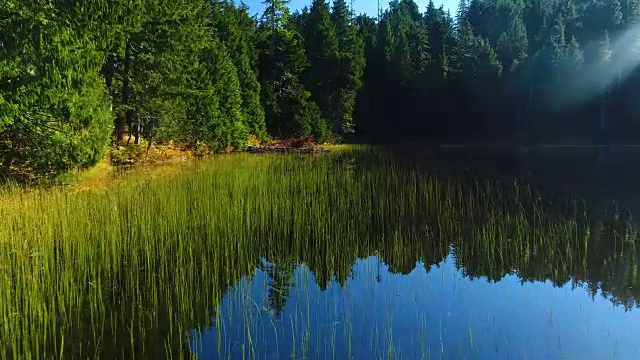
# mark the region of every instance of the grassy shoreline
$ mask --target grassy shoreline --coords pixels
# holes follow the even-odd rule
[[[417,259],[436,264],[454,248],[457,263],[468,277],[484,277],[494,282],[516,271],[523,280],[550,280],[557,285],[572,280],[589,282],[628,307],[640,297],[629,285],[640,280],[637,273],[638,233],[621,219],[613,224],[581,211],[552,212],[527,184],[489,181],[472,184],[419,168],[403,159],[392,159],[388,152],[367,149],[362,151],[335,151],[316,156],[289,154],[236,154],[215,156],[188,164],[169,177],[163,170],[157,179],[138,169],[122,177],[128,181],[107,183],[106,191],[68,191],[65,187],[17,193],[15,206],[0,207],[0,359],[109,358],[171,359],[190,358],[185,344],[189,334],[218,320],[221,297],[242,278],[252,277],[262,258],[282,264],[306,263],[324,285],[333,278],[344,285],[355,259],[378,254],[398,272],[405,274],[415,266]],[[252,344],[248,351],[260,352],[260,344]],[[287,300],[284,294],[273,301],[278,305]]]
[[[145,144],[140,145],[130,145],[111,149],[109,153],[102,161],[87,169],[77,169],[49,178],[35,178],[24,181],[6,180],[0,183],[0,202],[9,194],[45,189],[62,188],[72,191],[104,190],[126,180],[135,180],[135,178],[158,178],[170,176],[192,167],[195,163],[221,157],[230,157],[250,153],[244,152],[239,152],[208,154],[197,154],[189,150],[183,150],[171,145],[154,146],[148,153]],[[322,150],[336,153],[353,149],[364,145],[334,144],[324,144],[317,147]],[[251,156],[260,156],[264,154],[251,154]],[[114,161],[114,157],[119,159]]]

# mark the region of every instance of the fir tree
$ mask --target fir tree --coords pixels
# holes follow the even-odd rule
[[[242,96],[242,113],[249,132],[261,139],[265,138],[266,134],[264,110],[260,101],[261,88],[258,79],[258,69],[254,68],[256,55],[254,46],[256,39],[255,29],[256,24],[248,15],[248,8],[244,5],[238,8],[231,2],[225,1],[220,3],[218,7],[214,12],[214,25],[218,31],[218,35],[228,49],[237,73]]]
[[[338,56],[338,40],[336,36],[335,28],[332,22],[328,3],[324,0],[314,0],[311,6],[304,33],[307,57],[310,65],[306,83],[308,88],[311,92],[313,98],[320,107],[323,116],[334,124],[334,129],[337,130],[339,126],[338,115],[332,101],[336,94],[338,86],[336,73],[339,65]]]
[[[272,136],[316,136],[317,140],[322,141],[328,137],[325,121],[319,114],[317,106],[310,97],[310,93],[301,82],[301,76],[307,71],[309,64],[304,47],[304,41],[295,24],[290,18],[287,10],[280,0],[269,0],[265,2],[267,6],[260,25],[259,32],[260,62],[261,66],[262,100],[266,115],[266,125]]]
[[[340,134],[352,133],[355,127],[354,115],[356,96],[362,85],[362,78],[365,64],[363,39],[359,35],[355,26],[350,21],[350,14],[345,0],[335,0],[333,10],[331,16],[332,21],[335,28],[338,41],[338,47],[336,75],[336,85],[338,93],[334,100],[334,105],[337,118],[336,122],[339,126],[338,130]]]
[[[103,56],[86,32],[73,26],[73,19],[67,17],[63,5],[33,2],[15,2],[12,6],[3,7],[0,19],[0,33],[2,53],[0,57],[0,149],[0,161],[5,169],[16,167],[41,173],[57,173],[76,167],[93,165],[102,158],[108,144],[112,118],[106,89],[100,73],[103,62]]]

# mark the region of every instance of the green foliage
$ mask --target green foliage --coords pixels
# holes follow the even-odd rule
[[[159,137],[166,141],[173,139],[180,144],[197,149],[203,144],[213,151],[222,151],[229,147],[242,148],[246,146],[248,137],[248,131],[242,111],[242,97],[238,78],[235,68],[226,48],[222,42],[216,39],[212,39],[201,52],[201,56],[196,67],[192,69],[193,73],[187,90],[180,93],[182,101],[181,106],[184,112],[166,121],[159,129]]]
[[[259,20],[249,16],[247,7],[230,0],[183,0],[175,2],[156,0],[98,0],[89,2],[76,0],[50,2],[2,0],[0,71],[0,157],[5,168],[22,168],[40,173],[59,172],[77,166],[90,166],[102,157],[111,131],[116,144],[175,140],[182,145],[218,151],[243,148],[250,137],[260,139],[313,135],[318,139],[342,139],[354,133],[377,140],[459,140],[494,139],[509,141],[531,130],[532,137],[573,136],[572,131],[599,141],[628,138],[640,130],[634,99],[640,94],[638,84],[640,0],[461,0],[456,18],[430,0],[423,14],[414,0],[394,0],[377,19],[352,13],[347,0],[316,0],[290,17],[287,0],[264,0],[265,12]]]
[[[337,86],[336,71],[339,65],[338,58],[338,40],[334,25],[331,21],[331,17],[329,5],[325,0],[313,0],[308,17],[305,22],[304,35],[306,51],[310,66],[306,78],[306,83],[308,88],[311,92],[314,100],[319,106],[324,117],[332,121],[336,130],[339,129],[339,125],[333,102]]]
[[[125,166],[134,165],[141,162],[147,153],[145,146],[130,144],[128,144],[123,146],[119,146],[111,150],[109,154],[109,159],[111,164],[117,166]]]
[[[262,102],[265,109],[267,128],[272,136],[294,137],[315,135],[320,142],[325,136],[326,124],[309,92],[303,84],[301,78],[310,66],[304,47],[304,41],[297,27],[297,23],[292,20],[287,11],[278,0],[271,0],[266,2],[267,6],[258,30],[259,38],[262,92]]]
[[[253,67],[257,60],[258,54],[255,47],[256,37],[256,23],[248,14],[248,9],[245,5],[237,8],[232,1],[224,1],[219,4],[219,8],[214,11],[214,24],[220,38],[227,48],[237,71],[242,100],[242,110],[245,122],[249,133],[262,140],[266,139],[265,113],[260,100],[261,87],[258,79],[257,68]]]
[[[523,65],[528,56],[528,48],[529,48],[527,32],[523,21],[519,16],[513,20],[510,28],[505,32],[500,35],[496,46],[500,61],[505,66],[508,71],[512,72],[517,70],[519,66]]]
[[[338,47],[336,75],[336,82],[337,92],[334,96],[335,100],[335,118],[334,123],[338,125],[337,133],[341,135],[352,133],[356,125],[354,117],[355,105],[357,94],[361,87],[365,64],[364,41],[358,32],[356,26],[351,20],[351,14],[348,8],[345,0],[336,0],[333,4],[333,10],[331,16],[332,21],[335,28],[338,41]]]
[[[37,2],[4,0],[0,8],[0,95],[0,160],[5,168],[13,166],[42,173],[59,173],[74,167],[94,165],[105,152],[110,132],[111,111],[104,85],[100,76],[103,58],[93,43],[73,26],[72,19],[66,18],[61,9],[52,4],[44,5]]]
[[[229,337],[219,348],[220,357],[234,357],[239,351],[236,340],[258,358],[274,345],[271,335],[277,334],[281,353],[290,356],[283,346],[307,347],[310,354],[347,356],[345,348],[307,340],[325,333],[349,331],[348,324],[322,333],[323,323],[307,310],[314,307],[316,288],[308,296],[286,296],[305,287],[292,288],[292,264],[304,264],[310,275],[296,271],[296,278],[315,280],[319,288],[346,286],[361,278],[372,279],[372,267],[361,267],[354,279],[354,261],[376,255],[393,271],[408,274],[419,264],[429,270],[444,262],[455,265],[460,276],[494,282],[504,278],[553,283],[563,292],[571,281],[587,284],[591,295],[603,293],[607,300],[629,311],[637,307],[640,296],[637,253],[640,240],[636,223],[615,205],[603,209],[568,198],[551,198],[518,181],[489,179],[478,182],[424,167],[425,157],[409,157],[393,151],[359,148],[316,156],[282,155],[215,157],[163,178],[151,179],[149,170],[135,170],[107,191],[72,192],[66,189],[24,192],[2,189],[0,240],[0,295],[0,318],[13,320],[0,325],[0,359],[112,359],[116,358],[171,359],[189,356],[199,338],[199,330],[219,326],[222,338]],[[264,278],[256,276],[256,268],[266,271],[270,290],[256,304],[249,281],[260,287]],[[276,317],[288,301],[301,301],[285,307],[295,314],[279,323],[261,308],[270,308]],[[345,296],[327,306],[361,306],[360,297]],[[447,350],[457,358],[459,333],[453,332]],[[293,321],[306,322],[291,327],[297,337],[283,340],[282,331]],[[398,340],[420,342],[420,336],[402,331]],[[230,307],[247,315],[228,316]],[[389,301],[396,302],[399,296],[394,287]],[[364,346],[378,350],[380,345],[365,341]],[[363,344],[361,336],[344,339]],[[493,344],[487,351],[490,358],[495,351]],[[237,283],[241,293],[229,289]],[[371,335],[378,330],[369,325]]]

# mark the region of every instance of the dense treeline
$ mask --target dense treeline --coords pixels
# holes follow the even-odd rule
[[[260,18],[250,17],[247,6],[228,0],[184,0],[168,2],[159,0],[58,0],[49,2],[0,0],[0,158],[3,168],[20,167],[51,173],[92,165],[102,157],[109,144],[173,141],[186,147],[216,151],[247,146],[249,138],[314,136],[318,142],[356,135],[368,140],[493,141],[544,141],[549,138],[590,141],[630,141],[640,129],[638,105],[640,73],[634,69],[640,61],[640,0],[461,0],[455,16],[431,3],[422,12],[413,0],[393,0],[387,10],[375,17],[354,14],[344,0],[313,0],[309,7],[291,14],[286,0],[265,0],[265,10]]]
[[[631,140],[638,129],[638,107],[634,104],[640,90],[637,83],[640,72],[634,70],[640,59],[640,0],[461,0],[455,17],[430,2],[425,12],[421,13],[413,1],[391,1],[390,9],[382,15],[379,22],[363,16],[356,19],[365,40],[367,65],[363,90],[360,94],[359,117],[361,130],[380,139],[391,136],[402,139],[412,137],[420,139],[482,141],[492,140],[543,141],[550,138],[593,142]]]

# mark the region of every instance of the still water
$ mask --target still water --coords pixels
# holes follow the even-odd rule
[[[546,191],[549,201],[543,201],[552,209],[556,196],[588,196],[591,205],[578,211],[591,214],[587,232],[591,241],[585,253],[566,252],[557,260],[555,249],[543,248],[522,254],[504,254],[509,251],[518,252],[504,242],[497,241],[499,257],[491,257],[481,251],[472,256],[475,239],[414,239],[431,243],[423,249],[424,244],[413,246],[387,244],[387,261],[377,248],[367,255],[354,258],[348,272],[339,278],[330,274],[318,279],[315,273],[327,273],[322,264],[317,272],[295,255],[283,263],[262,258],[259,266],[233,286],[224,296],[210,325],[192,330],[187,344],[192,353],[203,359],[247,358],[266,359],[640,359],[640,310],[634,294],[638,294],[637,241],[629,211],[637,188],[615,176],[612,167],[631,164],[623,161],[602,163],[602,153],[589,150],[585,153],[558,156],[558,151],[539,154],[519,153],[507,155],[508,161],[499,161],[495,153],[474,154],[449,150],[439,154],[457,175],[462,169],[475,177],[480,167],[487,176],[504,176],[528,180]],[[633,169],[626,168],[627,175],[637,179]],[[561,239],[552,246],[565,246]],[[567,237],[584,235],[568,232]],[[587,162],[574,166],[577,160]],[[342,252],[338,247],[329,251]]]
[[[257,269],[253,276],[242,279],[225,297],[220,310],[222,318],[215,325],[192,334],[190,345],[193,352],[203,359],[233,358],[390,359],[637,359],[640,352],[640,311],[633,309],[628,311],[602,296],[601,291],[594,295],[583,284],[571,281],[557,287],[549,281],[523,282],[515,272],[495,283],[483,278],[471,279],[456,267],[454,256],[449,256],[436,266],[427,266],[418,261],[414,270],[405,275],[391,272],[385,263],[375,256],[357,260],[352,269],[353,273],[343,286],[333,280],[324,291],[318,286],[312,272],[303,264],[293,269],[291,284],[283,309],[272,309],[270,302],[270,279],[267,272]]]
[[[640,213],[640,149],[450,149],[353,147],[314,155],[291,154],[258,156],[243,154],[216,157],[189,165],[167,177],[154,179],[142,174],[125,174],[117,187],[94,192],[38,191],[4,195],[0,204],[0,360],[29,359],[513,359],[640,360],[640,228],[634,216]]]

